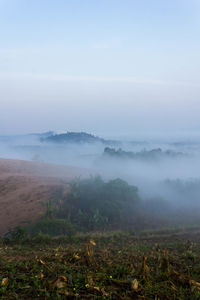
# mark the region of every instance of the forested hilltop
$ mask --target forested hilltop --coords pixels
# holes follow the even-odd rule
[[[116,145],[120,144],[120,142],[112,140],[107,140],[91,134],[84,132],[66,132],[68,133],[57,134],[53,134],[47,137],[41,139],[42,142],[57,143],[100,143],[107,145]]]

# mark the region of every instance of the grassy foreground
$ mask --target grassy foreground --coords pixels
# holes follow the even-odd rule
[[[161,300],[184,299],[191,300],[200,299],[200,236],[197,229],[188,231],[164,230],[155,232],[141,232],[137,234],[133,232],[114,232],[90,234],[77,234],[70,242],[65,238],[54,239],[39,235],[36,240],[29,240],[18,243],[2,243],[0,247],[0,299],[7,299],[106,299],[148,299]]]

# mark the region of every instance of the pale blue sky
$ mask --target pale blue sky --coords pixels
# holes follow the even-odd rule
[[[200,97],[200,57],[200,0],[53,0],[0,0],[0,101],[1,105],[0,116],[0,134],[50,130],[84,130],[96,133],[125,134],[134,131],[199,129]]]

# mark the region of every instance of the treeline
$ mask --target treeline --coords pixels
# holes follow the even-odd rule
[[[120,148],[118,149],[107,147],[105,147],[103,155],[104,157],[115,158],[133,159],[146,160],[154,160],[164,158],[173,158],[182,157],[184,154],[181,152],[177,152],[170,150],[163,151],[161,148],[154,149],[147,151],[149,150],[145,150],[145,149],[139,152],[137,152],[125,151]]]

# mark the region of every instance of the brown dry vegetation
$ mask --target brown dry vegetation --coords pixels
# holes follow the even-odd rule
[[[82,176],[89,175],[91,172],[81,169],[65,166],[50,165],[43,163],[6,159],[0,159],[0,203],[1,207],[0,214],[0,235],[4,234],[10,228],[16,227],[25,221],[31,221],[37,219],[45,209],[40,203],[51,200],[63,186],[66,188],[66,183],[73,178],[80,175]]]

